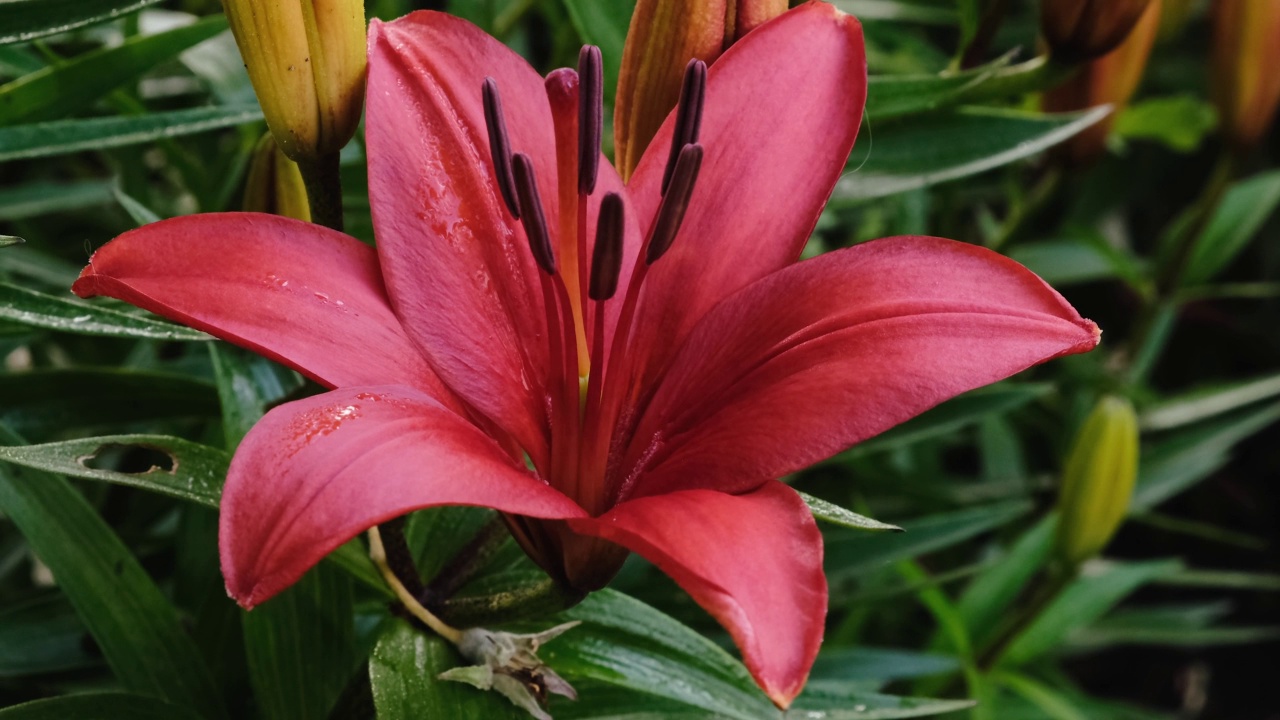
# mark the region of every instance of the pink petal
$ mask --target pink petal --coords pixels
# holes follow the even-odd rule
[[[468,22],[440,13],[417,12],[390,23],[373,22],[370,29],[367,122],[370,194],[379,253],[391,301],[408,332],[447,384],[494,422],[514,435],[536,458],[546,444],[544,402],[548,357],[537,270],[522,229],[501,201],[490,156],[480,88],[488,75],[499,84],[513,151],[527,153],[533,160],[549,226],[556,229],[559,217],[554,132],[543,80],[522,58]]]
[[[903,237],[865,243],[790,267],[752,285],[709,312],[678,353],[639,426],[631,457],[647,456],[648,471],[632,491],[643,496],[697,485],[735,493],[804,467],[885,430],[957,394],[1000,380],[1047,359],[1093,349],[1100,333],[1039,278],[1011,260],[979,247],[937,238]]]
[[[392,383],[414,386],[443,399],[452,397],[407,337],[388,303],[374,250],[354,239],[320,226],[266,214],[228,213],[181,217],[154,223],[124,234],[96,252],[72,289],[82,297],[104,295],[117,298],[252,350],[295,369],[328,387]]]
[[[774,703],[785,708],[802,689],[821,643],[827,606],[827,584],[822,569],[822,539],[809,510],[794,491],[779,482],[770,482],[748,494],[735,496],[707,490],[691,490],[633,500],[620,505],[604,516],[568,521],[575,531],[604,538],[641,554],[669,575],[730,632],[754,678]]]
[[[701,138],[706,154],[684,225],[671,250],[652,267],[636,332],[642,346],[650,347],[649,371],[658,370],[701,316],[722,298],[797,259],[846,163],[859,126],[866,95],[866,65],[861,29],[857,20],[824,3],[807,3],[749,33],[710,66]],[[644,228],[658,208],[660,186],[675,120],[670,115],[646,152],[629,186]]]
[[[584,515],[576,504],[531,474],[479,429],[424,394],[400,385],[341,389],[272,409],[247,435],[232,461],[221,501],[219,553],[229,594],[245,607],[252,607],[286,588],[333,549],[373,525],[423,507],[452,504],[482,506],[531,517],[561,519]]]

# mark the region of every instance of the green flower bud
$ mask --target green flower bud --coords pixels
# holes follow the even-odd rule
[[[271,133],[265,133],[255,148],[248,172],[242,206],[245,211],[269,213],[311,222],[310,208],[302,176],[297,164],[284,155]]]
[[[269,127],[284,153],[296,161],[339,151],[354,134],[362,110],[366,67],[364,10],[362,0],[221,0]]]
[[[1117,530],[1127,512],[1137,476],[1139,437],[1136,413],[1129,401],[1115,397],[1105,397],[1094,408],[1076,437],[1065,467],[1059,504],[1060,519],[1057,535],[1057,554],[1069,564],[1076,565],[1098,554]]]

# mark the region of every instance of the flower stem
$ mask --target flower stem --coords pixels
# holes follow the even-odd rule
[[[507,622],[526,617],[551,614],[575,605],[585,597],[586,593],[567,589],[550,577],[542,581],[512,590],[484,596],[456,598],[445,601],[437,610],[455,624],[466,626],[485,625],[500,621]]]
[[[378,527],[372,527],[368,532],[370,557],[381,573],[384,579],[400,601],[409,612],[433,631],[456,646],[462,640],[463,632],[445,623],[425,608],[411,592],[409,592],[388,563],[386,551]]]
[[[338,151],[321,155],[315,158],[305,158],[297,162],[307,193],[313,222],[340,232],[344,231],[344,224]]]
[[[501,516],[497,515],[480,528],[470,541],[440,570],[423,591],[416,593],[424,605],[432,605],[450,598],[486,564],[507,539],[506,525]]]

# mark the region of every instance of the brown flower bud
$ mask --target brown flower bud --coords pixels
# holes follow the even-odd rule
[[[1214,22],[1212,96],[1219,113],[1222,129],[1229,143],[1239,152],[1256,146],[1271,125],[1280,97],[1280,75],[1275,66],[1280,60],[1280,4],[1274,0],[1215,0],[1213,7]]]
[[[1151,4],[1152,0],[1041,0],[1041,29],[1055,60],[1070,63],[1083,62],[1109,53],[1122,43]]]
[[[269,127],[284,153],[296,161],[338,151],[353,135],[362,111],[366,63],[364,10],[362,0],[221,0]]]
[[[614,125],[617,166],[624,179],[628,179],[661,124],[677,103],[686,66],[694,57],[710,64],[735,41],[754,28],[788,10],[786,0],[639,0],[634,11],[626,39],[617,93]]]

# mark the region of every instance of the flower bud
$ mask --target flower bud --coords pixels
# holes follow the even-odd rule
[[[1088,63],[1066,82],[1045,94],[1042,100],[1042,108],[1050,112],[1071,112],[1107,104],[1114,108],[1112,113],[1067,141],[1055,151],[1071,165],[1085,165],[1095,160],[1105,152],[1106,140],[1117,116],[1135,92],[1143,76],[1160,24],[1161,0],[1154,0],[1127,38],[1111,52]]]
[[[1258,143],[1270,126],[1280,97],[1280,74],[1275,66],[1280,62],[1280,4],[1274,0],[1215,0],[1213,7],[1214,28],[1212,94],[1219,113],[1222,128],[1230,144],[1239,151],[1249,149]]]
[[[307,221],[311,220],[310,209],[302,176],[297,164],[284,155],[271,133],[266,133],[258,143],[254,151],[248,173],[242,206],[245,211],[268,213]]]
[[[1073,566],[1098,554],[1117,530],[1127,512],[1137,475],[1139,440],[1136,412],[1128,401],[1117,397],[1105,397],[1094,408],[1076,437],[1065,466],[1059,503],[1060,520],[1057,533],[1058,556]]]
[[[1041,0],[1041,29],[1054,59],[1064,62],[1076,63],[1099,57],[1113,50],[1124,41],[1153,0]]]
[[[284,153],[296,161],[339,151],[354,134],[362,109],[366,66],[364,9],[362,0],[221,0],[269,127]]]
[[[615,148],[616,164],[624,180],[630,177],[649,143],[679,98],[686,65],[695,58],[710,64],[735,41],[754,28],[786,11],[788,0],[639,0],[633,13],[625,44],[615,107]]]

